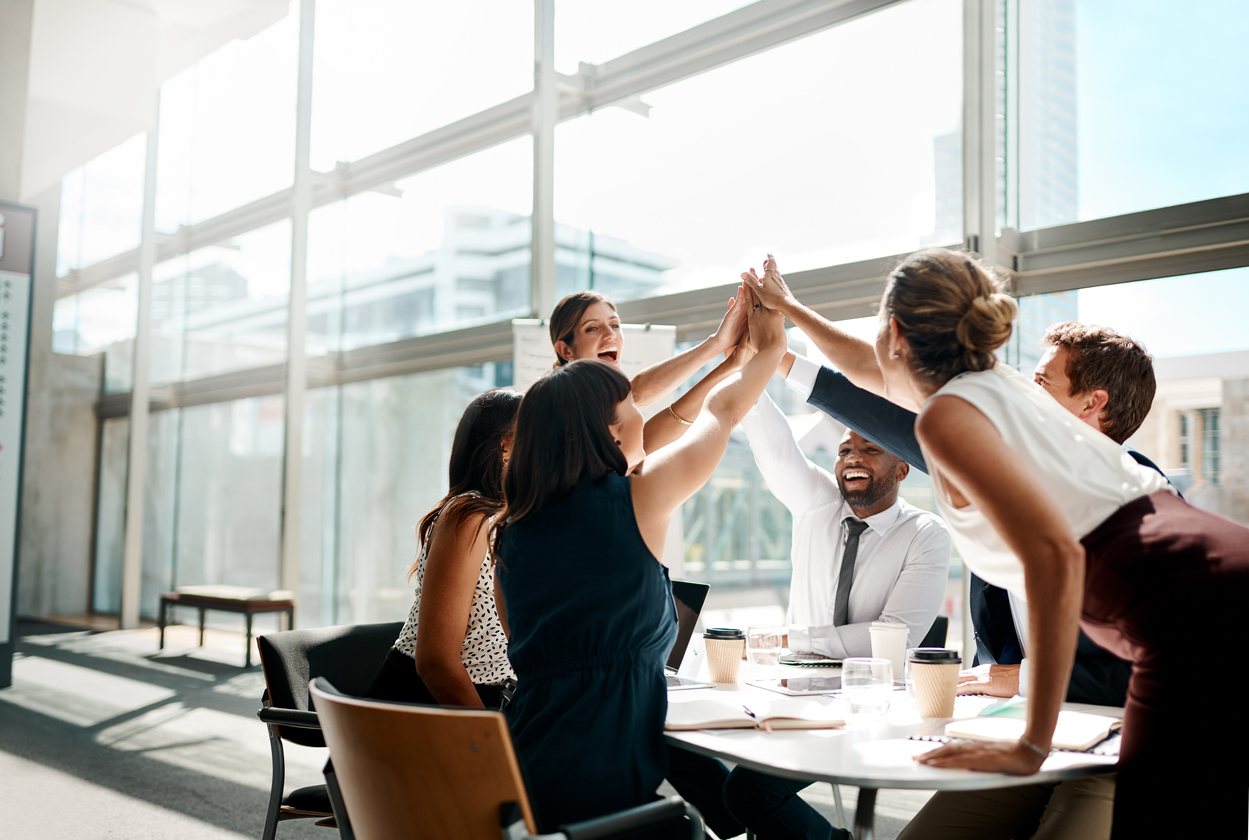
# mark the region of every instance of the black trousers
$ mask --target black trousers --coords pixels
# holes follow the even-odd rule
[[[711,828],[722,840],[742,834],[747,830],[729,811],[725,804],[723,789],[729,775],[727,767],[718,760],[691,752],[669,744],[667,780],[685,800],[699,810],[707,827]]]
[[[416,671],[414,659],[392,647],[378,673],[365,693],[366,698],[377,700],[439,705]],[[487,709],[499,709],[502,703],[504,686],[499,685],[475,685],[478,694]]]

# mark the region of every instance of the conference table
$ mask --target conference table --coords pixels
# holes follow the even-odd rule
[[[966,696],[957,698],[953,719],[921,719],[914,700],[899,686],[884,721],[862,728],[766,731],[755,729],[730,729],[665,732],[669,741],[693,752],[725,760],[750,769],[785,778],[858,786],[859,790],[853,829],[856,840],[871,840],[874,832],[874,814],[877,791],[886,788],[953,791],[986,789],[1055,782],[1077,777],[1112,772],[1118,756],[1054,751],[1036,774],[1024,776],[935,768],[916,762],[913,757],[941,745],[920,739],[943,735],[945,725],[955,719],[974,717],[1001,698]],[[782,695],[741,682],[713,687],[670,692],[670,703],[732,693],[734,703],[750,704],[753,699],[761,704]],[[772,676],[836,676],[840,669],[773,668]],[[1123,709],[1066,703],[1062,708],[1122,717]]]

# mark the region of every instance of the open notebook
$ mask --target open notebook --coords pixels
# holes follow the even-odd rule
[[[1083,712],[1062,711],[1059,715],[1052,743],[1053,748],[1071,751],[1084,751],[1104,740],[1121,726],[1122,721],[1116,718]],[[988,741],[1016,741],[1023,735],[1027,723],[1023,718],[1012,716],[985,716],[956,721],[946,725],[945,733],[948,737]]]
[[[767,730],[778,729],[817,729],[842,727],[845,722],[844,706],[840,701],[825,697],[787,697],[779,696],[775,699],[744,698],[736,692],[728,696],[707,696],[711,692],[699,692],[697,696],[688,693],[682,698],[670,694],[665,730],[682,730],[754,728]]]

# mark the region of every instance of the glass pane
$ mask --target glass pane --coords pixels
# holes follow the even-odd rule
[[[161,93],[156,225],[159,230],[172,232],[181,224],[194,224],[290,186],[293,180],[298,39],[298,3],[293,3],[287,16],[247,40],[232,41],[164,83]]]
[[[646,95],[650,117],[610,107],[557,128],[556,218],[564,224],[627,244],[627,260],[639,263],[636,274],[648,283],[661,278],[668,290],[732,282],[746,266],[759,266],[767,250],[777,255],[783,269],[793,271],[911,250],[921,245],[959,240],[959,179],[943,172],[958,161],[962,92],[961,5],[953,0],[915,0]],[[941,50],[902,50],[896,46],[911,40],[942,44]],[[956,221],[953,231],[938,228],[948,216]]]
[[[312,154],[312,168],[328,172],[337,162],[357,159],[528,92],[533,84],[533,3],[508,0],[479,0],[457,3],[415,3],[408,0],[319,0],[317,6]]]
[[[1249,52],[1243,48],[1249,33],[1249,6],[1239,0],[1212,0],[1195,4],[1150,0],[1020,0],[1020,224],[1025,229],[1108,216],[1249,191],[1249,86]]]
[[[55,302],[53,348],[55,352],[80,355],[105,354],[105,392],[114,393],[131,390],[133,375],[133,343],[137,319],[137,275],[131,274]]]
[[[532,140],[527,136],[495,148],[398,181],[394,193],[368,192],[318,209],[311,214],[308,272],[308,353],[314,355],[528,314],[529,309],[530,233],[529,216],[532,204]]]
[[[57,245],[57,276],[63,276],[71,271],[138,247],[141,233],[146,144],[146,134],[142,132],[63,177]]]
[[[182,411],[176,538],[173,557],[175,585],[226,584],[273,590],[279,587],[279,559],[282,459],[284,432],[284,398],[280,395],[188,408]]]
[[[289,291],[291,224],[285,220],[157,265],[154,272],[152,315],[153,333],[151,380],[155,383],[192,379],[234,370],[284,362]]]
[[[604,3],[599,0],[557,0],[555,7],[555,54],[557,71],[568,74],[576,74],[580,62],[598,64],[690,28],[748,4],[751,0],[685,0],[679,4],[658,0],[638,0],[628,3]]]
[[[334,623],[403,620],[411,607],[413,588],[405,576],[416,555],[415,525],[447,491],[447,468],[454,431],[466,404],[486,389],[505,384],[502,365],[487,364],[349,384],[341,388],[341,440],[337,509],[323,509],[321,516],[334,518],[338,526],[336,566],[322,568],[323,591],[334,596],[328,610]],[[309,476],[304,493],[329,504],[330,495],[314,491],[316,479]],[[327,553],[311,559],[305,548],[305,575],[311,562],[326,563]],[[333,398],[319,404],[333,405]]]

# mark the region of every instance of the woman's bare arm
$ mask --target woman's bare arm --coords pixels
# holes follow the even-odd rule
[[[747,319],[743,307],[733,305],[735,299],[730,299],[727,311],[715,333],[695,347],[649,367],[636,374],[632,380],[632,392],[635,405],[641,407],[653,404],[668,394],[718,355],[726,353],[736,346],[744,333]]]
[[[775,260],[769,255],[762,279],[752,271],[742,274],[743,281],[752,288],[766,307],[780,311],[812,340],[823,355],[828,358],[854,385],[884,397],[884,384],[872,345],[864,340],[850,335],[830,321],[799,302],[790,290],[776,267]]]
[[[671,412],[666,409],[651,417],[644,426],[644,450],[650,454],[680,438],[691,426],[694,420],[701,414],[707,397],[715,386],[743,367],[737,353],[745,353],[739,350],[723,361],[671,405]],[[679,421],[686,420],[690,425]]]
[[[781,315],[761,306],[748,312],[751,343],[759,346],[758,352],[742,369],[715,387],[707,400],[705,408],[683,437],[646,458],[632,477],[632,494],[636,519],[644,540],[656,557],[661,556],[670,517],[677,507],[707,482],[724,454],[730,433],[762,393],[785,351],[785,334]],[[754,303],[751,293],[743,303]]]
[[[995,426],[975,407],[957,396],[937,396],[917,418],[916,433],[941,484],[952,485],[985,516],[1024,565],[1029,621],[1029,661],[1033,670],[1032,688],[1028,699],[1025,738],[1040,749],[1048,752],[1074,661],[1083,591],[1085,551],[1052,498],[1034,483],[1016,453],[1006,445]],[[922,761],[937,766],[1025,774],[1037,771],[1044,758],[1021,744],[1009,746],[948,746],[923,756]]]
[[[486,553],[488,528],[483,514],[474,514],[464,518],[454,530],[440,521],[435,525],[425,563],[415,651],[416,671],[440,705],[485,707],[461,661],[461,652],[468,626],[473,596]]]

